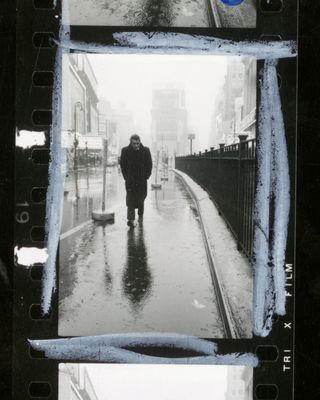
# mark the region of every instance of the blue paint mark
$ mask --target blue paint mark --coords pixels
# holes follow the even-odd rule
[[[245,0],[220,0],[225,4],[231,6],[235,6],[240,4]]]

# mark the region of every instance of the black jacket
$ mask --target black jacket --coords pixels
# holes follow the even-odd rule
[[[124,178],[127,183],[144,183],[150,177],[152,169],[152,160],[150,151],[148,147],[144,147],[141,143],[139,150],[134,150],[132,146],[130,145],[126,147],[122,148],[120,160],[120,164],[122,172]]]

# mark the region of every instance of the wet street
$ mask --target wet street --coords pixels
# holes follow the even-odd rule
[[[162,181],[162,190],[151,190],[150,184],[154,181],[154,176],[149,179],[148,197],[145,202],[145,216],[143,224],[129,230],[126,224],[126,215],[124,182],[117,167],[109,167],[107,175],[107,208],[115,211],[115,223],[103,226],[91,221],[91,211],[100,206],[102,186],[101,169],[80,170],[77,181],[78,197],[75,190],[75,177],[71,175],[67,178],[64,205],[64,216],[60,247],[59,298],[59,336],[73,336],[128,332],[173,332],[190,334],[202,337],[223,337],[223,330],[219,315],[196,209],[182,182],[170,171],[168,181]]]
[[[209,8],[209,0],[69,0],[69,12],[71,25],[94,25],[135,26],[181,26],[206,27],[210,26],[210,21],[208,12]]]

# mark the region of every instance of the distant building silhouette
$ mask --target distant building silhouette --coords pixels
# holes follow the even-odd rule
[[[253,397],[253,372],[252,368],[248,367],[245,367],[242,372],[241,376],[244,382],[244,399],[247,400],[251,400]]]
[[[113,119],[116,125],[117,134],[118,140],[118,145],[120,152],[122,147],[129,146],[129,140],[131,135],[135,133],[140,133],[135,131],[135,127],[133,114],[131,109],[127,107],[126,103],[122,103],[114,109],[114,115]]]
[[[85,366],[80,364],[60,364],[59,369],[59,391],[58,400],[103,400],[97,396],[97,395],[92,382]]]
[[[256,95],[257,83],[256,60],[252,58],[246,58],[241,59],[244,66],[244,79],[243,102],[243,114],[239,128],[240,131],[245,131],[248,135],[248,139],[253,139],[256,135]]]
[[[176,88],[153,89],[152,106],[151,114],[152,116],[152,125],[151,129],[153,145],[152,149],[154,153],[158,150],[165,153],[169,158],[173,158],[174,154],[184,154],[188,152],[188,144],[187,113],[185,106],[185,93],[184,89]]]
[[[246,57],[239,59],[240,58],[228,57],[227,71],[224,83],[217,95],[213,109],[211,123],[211,137],[210,144],[217,149],[220,142],[228,145],[239,141],[238,134],[243,133],[248,134],[248,139],[254,138],[256,133],[256,90],[257,86],[256,77],[256,60]]]
[[[228,366],[227,373],[227,388],[225,400],[252,400],[253,397],[252,392],[252,386],[250,392],[250,381],[252,383],[252,379],[253,369],[249,367],[233,366]]]
[[[101,99],[98,104],[99,116],[99,134],[103,137],[108,138],[108,148],[111,154],[118,155],[119,151],[119,139],[117,131],[117,124],[116,119],[115,112],[111,105],[109,101],[105,99]]]

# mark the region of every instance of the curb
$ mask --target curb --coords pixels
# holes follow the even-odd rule
[[[171,169],[179,179],[181,179],[187,190],[195,202],[200,220],[201,230],[203,237],[207,255],[209,266],[213,284],[215,289],[218,302],[219,309],[224,325],[224,329],[226,333],[226,337],[230,339],[236,339],[241,337],[237,331],[236,324],[233,318],[232,313],[229,306],[227,297],[223,289],[221,284],[221,280],[218,272],[215,266],[216,264],[214,253],[211,247],[209,239],[207,230],[205,226],[202,214],[201,205],[199,204],[199,200],[194,192],[185,179],[181,172],[175,169]]]

